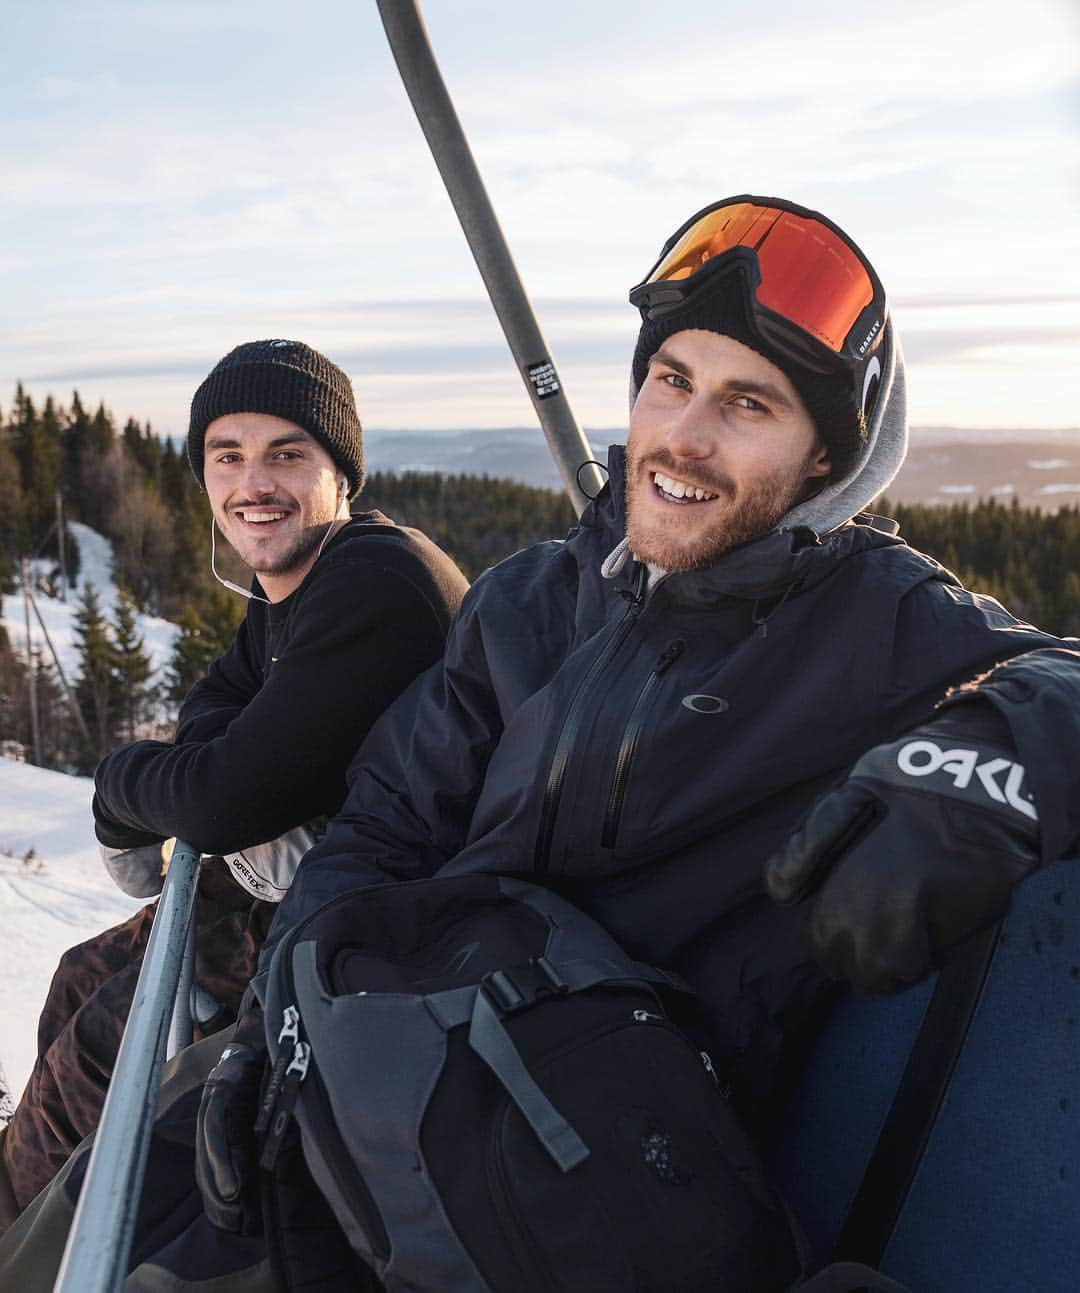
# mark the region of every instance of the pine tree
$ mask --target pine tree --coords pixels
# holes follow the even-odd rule
[[[0,751],[9,756],[20,757],[29,742],[29,728],[26,669],[23,663],[11,648],[6,630],[0,624]]]
[[[39,417],[32,401],[19,383],[17,389],[10,427],[13,447],[20,467],[23,502],[22,546],[24,552],[35,554],[45,539],[53,520],[55,508],[55,494],[60,480],[60,455],[59,428],[52,416],[47,424]]]
[[[117,743],[117,730],[122,710],[122,700],[115,670],[114,650],[96,591],[92,585],[88,585],[76,608],[75,619],[79,656],[79,671],[75,685],[76,698],[90,733],[91,746],[82,762],[83,768],[88,771]]]
[[[82,487],[82,467],[87,448],[90,419],[77,390],[72,393],[71,409],[62,436],[62,478],[65,497],[76,498]]]
[[[113,650],[114,672],[120,696],[119,733],[122,741],[129,742],[138,739],[140,726],[151,714],[154,697],[150,681],[153,671],[152,661],[137,627],[135,606],[129,594],[122,590],[118,593],[113,630]]]
[[[23,493],[18,462],[12,449],[6,429],[0,424],[0,588],[10,589],[20,550],[21,521],[23,510]]]
[[[116,442],[116,434],[112,416],[101,402],[87,430],[87,447],[89,451],[99,456],[104,456],[111,450]]]
[[[214,637],[195,610],[189,605],[184,607],[177,620],[179,630],[167,670],[167,692],[169,699],[179,706],[192,686],[205,675],[210,664],[219,654]]]
[[[36,649],[35,681],[40,739],[41,766],[71,771],[79,768],[79,752],[82,742],[52,663],[42,658]]]

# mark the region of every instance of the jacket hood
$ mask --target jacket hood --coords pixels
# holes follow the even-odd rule
[[[867,440],[849,471],[837,480],[831,481],[813,497],[795,506],[782,518],[777,528],[785,531],[806,525],[819,534],[824,534],[856,516],[887,488],[898,472],[906,455],[908,442],[905,375],[901,349],[891,317],[887,322],[880,350],[882,367],[880,392],[867,428]]]

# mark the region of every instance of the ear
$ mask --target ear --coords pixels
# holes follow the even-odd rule
[[[833,470],[828,448],[823,442],[819,442],[812,455],[810,469],[808,473],[808,477],[819,477],[826,476]]]

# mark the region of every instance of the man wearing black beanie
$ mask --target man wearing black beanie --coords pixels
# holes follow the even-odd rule
[[[349,502],[364,485],[362,435],[348,376],[303,342],[273,339],[242,344],[222,359],[199,387],[192,402],[187,449],[192,470],[207,493],[215,525],[256,576],[249,591],[221,581],[248,597],[248,611],[231,647],[193,688],[182,705],[175,742],[139,741],[111,752],[97,768],[93,808],[104,859],[118,885],[134,897],[152,897],[162,886],[162,841],[176,836],[204,852],[197,901],[197,981],[206,1015],[201,1032],[213,1031],[232,1019],[272,915],[301,856],[345,795],[345,766],[380,710],[441,653],[447,627],[467,585],[452,561],[424,536],[375,512],[350,513]],[[121,925],[65,953],[51,987],[39,1028],[39,1056],[22,1100],[0,1140],[0,1233],[62,1166],[71,1151],[97,1123],[155,909],[150,905]]]

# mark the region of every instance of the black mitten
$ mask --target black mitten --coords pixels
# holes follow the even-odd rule
[[[806,919],[811,953],[828,972],[866,992],[892,992],[912,984],[940,965],[951,947],[1006,913],[1014,886],[1039,865],[1039,821],[1006,722],[983,701],[956,706],[897,741],[870,749],[855,765],[845,781],[819,799],[797,831],[765,865],[766,888],[776,901],[791,904],[813,894]]]

